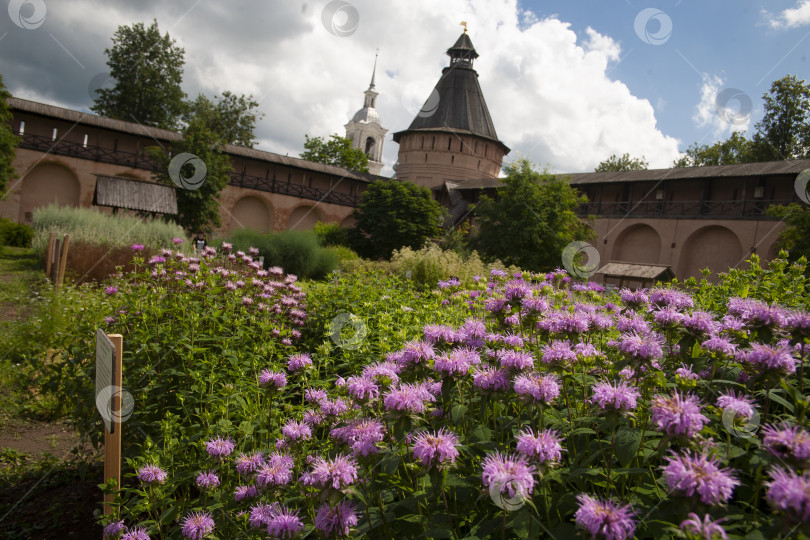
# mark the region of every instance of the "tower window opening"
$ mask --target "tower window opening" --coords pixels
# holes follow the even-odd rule
[[[448,137],[448,145],[447,149],[448,151],[451,150],[452,138],[450,137]]]
[[[52,139],[54,142],[57,138],[58,133],[58,129],[57,128],[53,128],[52,135]]]
[[[421,147],[419,148],[424,149],[425,138],[424,135],[421,139]]]
[[[425,163],[427,163],[428,159],[428,155],[429,154],[425,153]]]
[[[480,170],[481,162],[481,160],[478,160],[478,162],[477,166],[478,170]]]
[[[456,156],[452,155],[451,158],[451,164],[454,164],[454,157]]]
[[[375,149],[376,143],[375,139],[372,137],[368,137],[366,141],[365,148],[365,152],[371,159],[373,154]]]
[[[23,135],[25,130],[25,122],[20,120],[18,132],[19,135]]]
[[[463,152],[464,148],[464,144],[463,140],[464,139],[460,140],[460,152]]]
[[[435,149],[435,146],[436,138],[434,135],[432,139],[432,144],[431,149]]]
[[[484,151],[485,157],[488,157],[488,144],[485,144],[485,153]]]
[[[88,134],[84,134],[83,140],[83,144],[81,145],[86,148],[88,144],[88,138],[89,138]]]
[[[478,151],[478,141],[475,141],[474,148],[474,152],[477,153]]]

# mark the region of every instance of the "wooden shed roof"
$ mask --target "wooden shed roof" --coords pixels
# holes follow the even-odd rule
[[[615,277],[636,279],[648,281],[664,278],[670,278],[674,276],[670,266],[639,263],[634,263],[610,261],[600,268],[597,273],[603,274],[608,277]]]
[[[127,178],[101,175],[97,175],[94,197],[94,205],[166,214],[177,214],[177,202],[175,188],[171,186]]]

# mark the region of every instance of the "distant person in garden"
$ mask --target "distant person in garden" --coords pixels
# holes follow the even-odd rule
[[[202,232],[198,232],[194,240],[193,244],[195,252],[201,252],[205,248],[206,244],[206,240]]]

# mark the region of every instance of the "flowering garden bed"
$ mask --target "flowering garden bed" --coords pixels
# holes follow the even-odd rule
[[[278,268],[261,270],[247,254],[218,254],[210,247],[199,260],[167,251],[110,282],[105,295],[90,295],[47,385],[52,390],[71,397],[70,410],[81,432],[98,444],[102,425],[93,400],[93,334],[96,326],[124,335],[124,386],[135,400],[124,426],[124,481],[117,494],[116,514],[105,519],[108,538],[291,538],[295,537],[436,538],[766,538],[801,537],[810,527],[810,434],[807,429],[810,317],[802,268],[776,264],[769,274],[756,269],[711,288],[605,292],[597,285],[572,282],[564,272],[536,275],[495,270],[466,289],[452,279],[427,292],[392,276],[370,273],[302,285]]]

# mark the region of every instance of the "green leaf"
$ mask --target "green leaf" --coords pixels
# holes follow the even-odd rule
[[[615,439],[615,454],[620,463],[626,468],[633,459],[638,451],[641,440],[641,431],[637,429],[624,426],[616,430]]]
[[[468,409],[467,405],[459,404],[452,407],[451,412],[452,422],[458,425]]]

